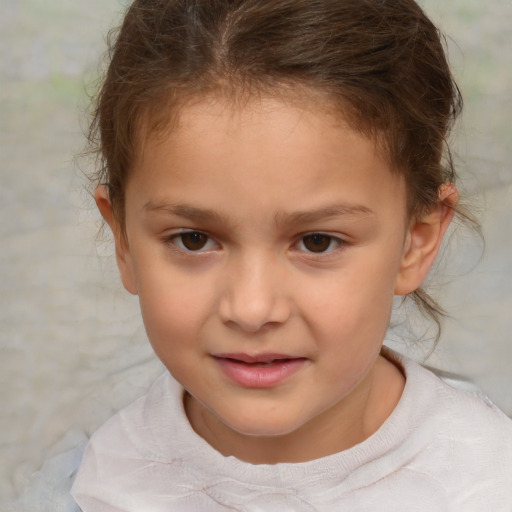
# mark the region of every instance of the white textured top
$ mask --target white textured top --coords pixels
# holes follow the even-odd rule
[[[480,394],[453,389],[429,371],[408,359],[397,356],[406,376],[406,385],[400,401],[391,415],[376,433],[363,442],[345,451],[305,463],[266,465],[255,465],[221,455],[192,430],[183,408],[182,388],[166,373],[154,384],[149,393],[115,415],[91,438],[71,493],[84,512],[228,511],[303,512],[322,511],[439,512],[512,511],[512,421]]]

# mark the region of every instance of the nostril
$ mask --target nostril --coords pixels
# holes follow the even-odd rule
[[[257,333],[276,326],[286,321],[290,314],[290,308],[282,287],[271,273],[267,264],[263,270],[260,264],[256,263],[244,272],[233,271],[224,283],[225,289],[219,305],[219,315],[224,324],[231,327],[235,327],[249,333]],[[243,265],[248,265],[247,260]]]

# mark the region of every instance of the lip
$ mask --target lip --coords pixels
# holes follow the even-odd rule
[[[238,384],[244,387],[257,389],[274,387],[290,377],[304,367],[308,359],[302,357],[298,357],[282,354],[269,353],[256,355],[238,353],[236,354],[217,354],[213,356],[216,361],[225,375]]]

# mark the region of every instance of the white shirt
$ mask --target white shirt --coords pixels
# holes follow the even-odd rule
[[[425,512],[448,511],[465,512],[512,511],[512,421],[484,397],[476,393],[453,389],[433,374],[407,358],[396,356],[406,375],[404,392],[395,410],[377,432],[363,442],[345,451],[305,463],[266,465],[254,465],[220,454],[192,430],[183,407],[183,390],[167,372],[158,380],[146,395],[118,413],[92,436],[72,490],[72,495],[84,512],[162,512],[181,511],[206,512],[234,510],[248,512],[324,511],[373,512]]]

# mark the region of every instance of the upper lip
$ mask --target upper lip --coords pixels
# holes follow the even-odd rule
[[[279,360],[303,359],[303,358],[290,355],[286,354],[274,353],[266,353],[251,355],[244,353],[222,353],[218,354],[214,354],[213,357],[221,359],[229,359],[246,363],[266,363]]]

